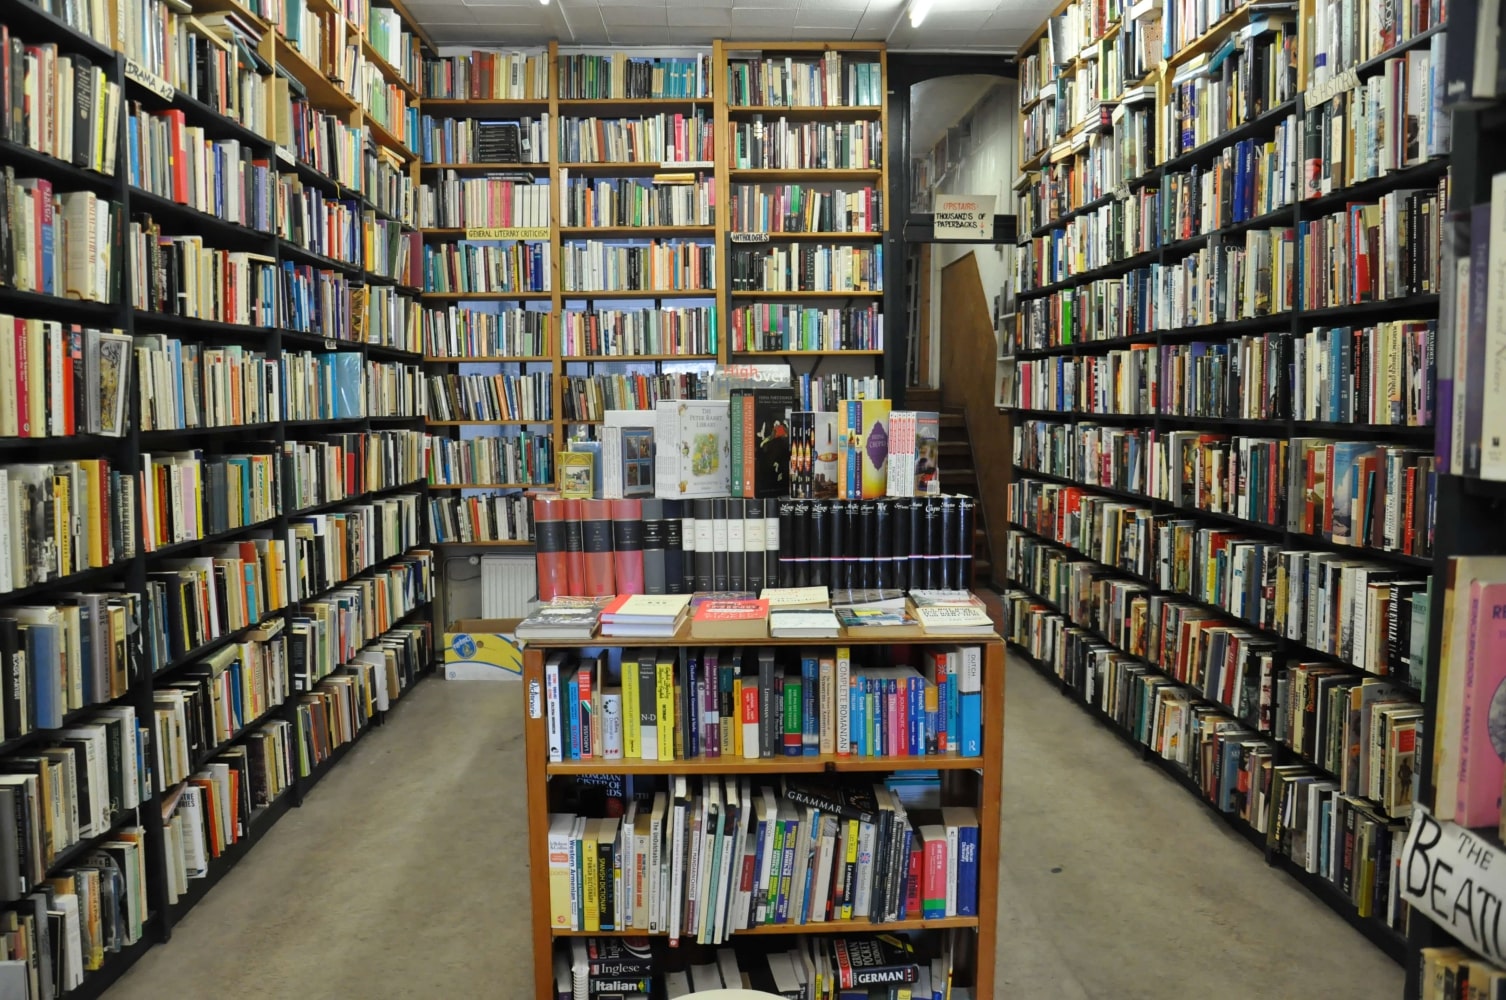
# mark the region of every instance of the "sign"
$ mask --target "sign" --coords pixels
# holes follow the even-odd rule
[[[1506,852],[1451,822],[1439,822],[1425,807],[1415,806],[1410,827],[1400,860],[1401,898],[1485,959],[1498,964],[1506,960],[1506,923],[1502,913],[1506,900]]]
[[[175,88],[169,82],[146,69],[133,59],[127,59],[125,63],[125,74],[128,79],[142,86],[163,100],[171,101],[175,95]]]
[[[547,240],[550,236],[550,231],[548,227],[509,227],[505,228],[465,228],[465,238],[469,240]]]
[[[1352,67],[1309,89],[1305,95],[1305,108],[1309,110],[1316,109],[1334,97],[1359,87],[1359,79],[1356,69]]]
[[[530,719],[539,719],[542,715],[542,700],[539,680],[532,678],[529,682],[528,695],[529,713]]]
[[[932,237],[937,241],[954,240],[974,241],[979,240],[987,241],[992,239],[995,195],[950,195],[936,194]]]
[[[734,232],[729,235],[732,243],[768,243],[770,238],[768,232]]]

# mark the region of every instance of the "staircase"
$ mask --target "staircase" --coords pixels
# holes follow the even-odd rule
[[[971,440],[964,415],[960,410],[942,410],[939,390],[910,388],[906,393],[905,405],[907,409],[939,412],[939,441],[940,484],[943,492],[979,497],[979,486],[973,463]],[[983,507],[980,503],[976,508],[973,544],[973,566],[972,587],[991,588],[993,580]]]

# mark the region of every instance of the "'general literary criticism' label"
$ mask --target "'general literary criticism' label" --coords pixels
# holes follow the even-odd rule
[[[506,228],[466,228],[464,237],[469,240],[544,240],[550,238],[550,231],[548,227],[510,227]]]
[[[1475,834],[1452,823],[1438,821],[1424,806],[1415,806],[1410,828],[1401,856],[1401,898],[1487,960],[1498,963],[1506,957],[1506,925],[1502,911],[1506,898],[1506,852]]]
[[[128,79],[134,81],[164,100],[172,100],[175,95],[175,89],[169,82],[144,68],[133,59],[126,59],[125,64],[125,74]]]

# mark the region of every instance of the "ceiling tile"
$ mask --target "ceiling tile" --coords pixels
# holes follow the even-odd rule
[[[748,27],[768,26],[773,27],[791,27],[794,19],[792,10],[784,9],[746,8],[734,7],[732,11],[732,22],[733,26]]]
[[[812,8],[798,10],[794,23],[798,28],[817,28],[826,27],[850,31],[857,26],[861,19],[861,12],[854,10],[844,10]]]
[[[710,7],[699,7],[692,9],[671,11],[670,17],[671,27],[694,27],[727,28],[731,26],[732,13],[731,9]]]
[[[771,9],[778,8],[789,9],[801,6],[801,0],[734,0],[733,6],[734,10],[755,9]]]
[[[863,11],[871,6],[882,7],[887,5],[881,0],[801,0],[800,5],[802,9],[834,9]]]
[[[727,39],[734,41],[749,41],[756,42],[788,40],[793,37],[791,27],[787,24],[782,28],[764,25],[750,26],[739,26],[735,24],[727,35]]]
[[[621,7],[601,8],[601,15],[609,30],[617,26],[666,26],[668,22],[668,10],[663,7],[625,6]]]

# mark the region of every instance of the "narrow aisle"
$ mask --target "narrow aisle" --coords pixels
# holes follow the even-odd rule
[[[1029,666],[1010,657],[1007,676],[998,964],[1001,996],[1146,1000],[1217,997],[1221,1000],[1275,1000],[1311,996],[1381,1000],[1403,994],[1403,970],[1296,882],[1266,866],[1261,855],[1169,777],[1141,760],[1119,739]]]
[[[369,734],[314,789],[302,809],[293,809],[193,910],[167,945],[152,949],[107,995],[112,1000],[298,997],[302,1000],[498,997],[520,995],[511,985],[531,983],[520,684],[454,683],[429,678],[397,706],[387,725]]]

